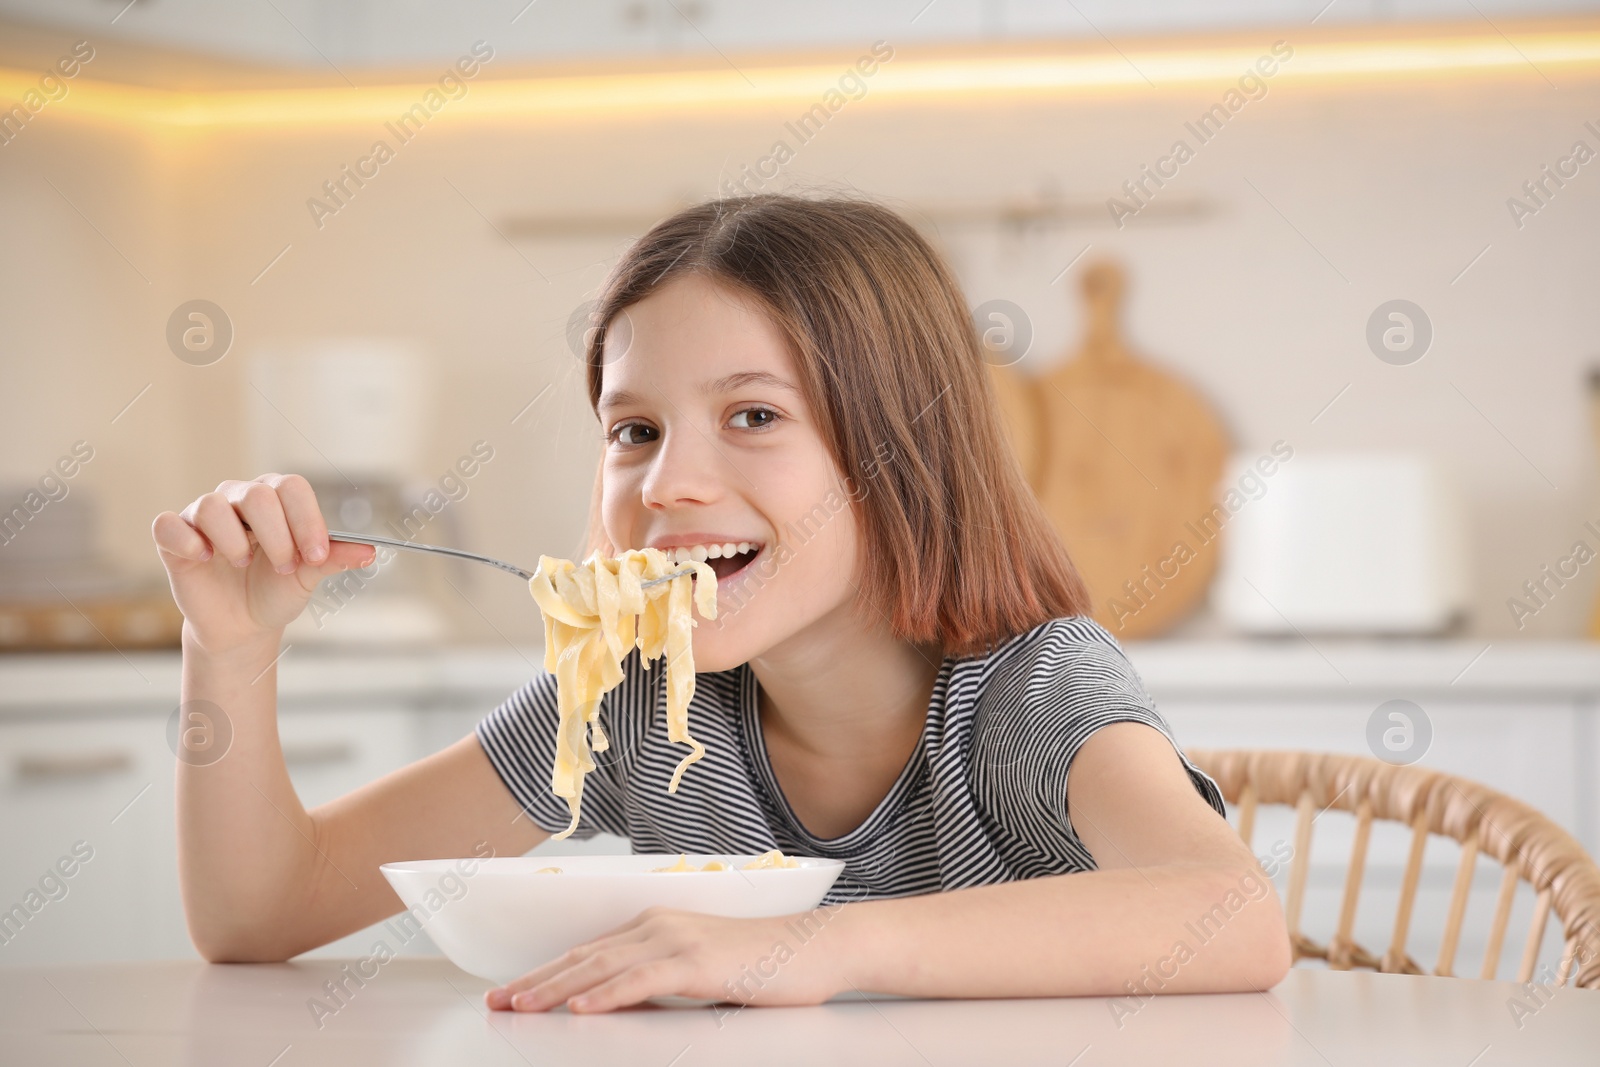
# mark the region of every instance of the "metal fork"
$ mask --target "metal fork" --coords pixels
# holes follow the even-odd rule
[[[512,564],[489,557],[460,550],[377,536],[330,530],[328,534],[330,540],[378,546],[385,546],[399,549],[447,556],[485,564],[514,574],[525,580],[533,579],[534,573]],[[673,574],[642,582],[641,587],[649,588],[693,571],[681,570]]]

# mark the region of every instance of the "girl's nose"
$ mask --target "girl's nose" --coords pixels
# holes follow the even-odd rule
[[[641,488],[643,502],[647,507],[664,508],[690,503],[710,503],[719,496],[728,477],[738,477],[727,457],[721,453],[703,432],[679,420],[664,431]]]

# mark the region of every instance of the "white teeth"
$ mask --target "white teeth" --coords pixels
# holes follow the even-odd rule
[[[752,542],[730,542],[719,544],[684,546],[663,550],[669,561],[674,563],[703,562],[709,559],[728,558],[744,553],[759,549],[759,544]]]

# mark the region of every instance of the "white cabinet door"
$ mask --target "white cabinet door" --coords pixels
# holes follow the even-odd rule
[[[153,713],[115,718],[67,716],[0,723],[0,848],[6,858],[0,880],[0,924],[0,965],[14,965],[195,957],[183,915],[177,868],[173,755],[165,742],[166,716]],[[353,710],[298,705],[280,713],[279,731],[292,781],[304,805],[312,808],[373,780],[419,756],[417,713],[398,706]],[[77,864],[71,878],[60,878],[57,864],[73,858],[76,844],[92,858]],[[320,952],[340,954],[338,943]]]
[[[0,881],[0,906],[9,916],[0,950],[0,965],[132,960],[178,955],[192,957],[178,891],[174,822],[173,758],[164,741],[165,719],[153,717],[14,721],[0,724],[0,851],[6,856]],[[60,877],[60,869],[73,867],[74,847],[91,858],[77,865],[69,879]]]

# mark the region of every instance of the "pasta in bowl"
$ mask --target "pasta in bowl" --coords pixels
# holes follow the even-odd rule
[[[734,918],[776,917],[816,909],[843,870],[844,861],[770,854],[665,854],[539,856],[424,860],[384,864],[379,868],[409,910],[387,921],[405,942],[419,925],[454,964],[469,973],[501,985],[629,921],[648,907],[660,906]]]

